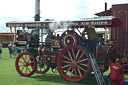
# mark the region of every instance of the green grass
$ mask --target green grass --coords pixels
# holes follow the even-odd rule
[[[51,68],[46,74],[39,74],[35,73],[30,77],[24,77],[19,75],[15,68],[15,59],[17,58],[9,58],[9,53],[7,48],[3,48],[2,59],[0,59],[0,85],[79,85],[77,84],[82,85],[86,83],[80,83],[70,82],[65,80],[61,77],[59,73],[55,74],[51,72]],[[96,82],[95,78],[93,77],[89,77],[87,80],[88,83],[86,85],[97,85]],[[109,71],[108,71],[104,73],[104,75],[108,75],[109,73]],[[128,75],[125,75],[125,78],[128,82]]]

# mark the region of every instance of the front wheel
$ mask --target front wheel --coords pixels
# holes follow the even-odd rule
[[[36,72],[37,68],[37,62],[35,58],[32,54],[28,52],[23,52],[25,53],[21,53],[20,56],[19,54],[16,60],[16,64],[15,62],[17,72],[22,76],[30,76],[34,74]]]
[[[89,53],[84,47],[77,45],[73,45],[75,46],[68,46],[63,49],[60,53],[57,60],[57,64],[58,70],[61,76],[65,79],[69,81],[78,82],[82,81],[84,79],[90,74],[91,70],[91,66],[90,62]]]

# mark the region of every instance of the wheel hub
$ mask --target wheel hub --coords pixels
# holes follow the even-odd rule
[[[67,43],[70,43],[70,40],[67,40]]]
[[[24,62],[24,66],[28,67],[27,66],[29,65],[27,61],[25,64]]]
[[[73,68],[74,67],[77,65],[77,59],[73,60],[71,64]]]

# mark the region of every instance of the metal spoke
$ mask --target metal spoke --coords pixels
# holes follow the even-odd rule
[[[29,68],[28,69],[28,65],[26,68],[27,68],[29,72],[31,72]]]
[[[73,68],[69,77],[71,77],[74,70]]]
[[[67,57],[63,55],[63,57],[71,61],[72,60]]]
[[[82,58],[80,57],[82,57],[84,53],[82,53],[78,60]]]
[[[69,51],[68,52],[68,53],[72,61],[72,57]]]
[[[19,67],[25,66],[23,65],[19,65]]]
[[[45,69],[45,64],[43,68]]]
[[[32,59],[30,58],[29,58],[28,62]]]
[[[87,71],[78,65],[77,64],[78,68],[79,68],[84,71],[87,72]]]
[[[77,78],[77,75],[76,68],[74,68],[75,74],[75,78]]]
[[[70,63],[72,62],[66,61],[61,61],[66,63]]]
[[[80,51],[79,49],[76,56],[76,58],[77,58]]]
[[[31,65],[32,68],[35,68],[33,67],[35,66]]]
[[[78,71],[80,75],[81,78],[82,75],[79,68],[78,67]]]
[[[41,67],[40,70],[41,72]]]
[[[74,59],[75,59],[75,54],[73,48],[72,51]]]
[[[41,67],[37,66],[37,69]]]
[[[67,73],[71,68],[70,66],[66,72]]]
[[[23,71],[24,67],[20,70]]]
[[[68,65],[61,67],[64,68],[71,66],[70,64]]]
[[[88,65],[86,64],[78,63],[81,65],[86,66]]]
[[[20,61],[19,62],[24,64],[24,62]]]
[[[48,66],[45,62],[44,67],[45,70],[46,68],[47,70]]]
[[[27,60],[27,55],[25,55],[25,60]]]
[[[25,63],[26,61],[24,58],[24,57],[21,58],[24,60]]]
[[[79,61],[77,62],[79,63],[87,60],[89,59],[84,59]]]
[[[33,62],[28,63],[29,65],[34,63],[34,61],[31,61]]]
[[[27,66],[26,68],[26,74],[27,72]]]

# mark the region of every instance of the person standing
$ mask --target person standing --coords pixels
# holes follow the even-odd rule
[[[87,32],[88,40],[88,42],[87,43],[89,52],[94,54],[95,58],[96,56],[96,47],[98,39],[98,35],[97,35],[95,30],[94,27],[95,26],[89,26],[83,30],[82,35],[82,36],[86,34],[84,33]]]
[[[21,52],[21,48],[17,47],[17,53],[20,54]]]
[[[15,58],[17,53],[17,49],[15,44],[13,42],[12,49],[13,53],[12,51],[13,54],[14,59]]]
[[[2,46],[3,46],[0,41],[0,59],[2,59],[1,55],[2,51]]]
[[[8,44],[9,53],[9,57],[12,58],[12,52],[13,54],[12,47],[12,42],[11,40],[9,46]]]
[[[116,58],[116,62],[115,63],[111,62],[108,63],[110,67],[110,78],[112,82],[112,85],[123,85],[124,81],[124,72],[123,67],[120,63],[120,59],[118,58]]]

